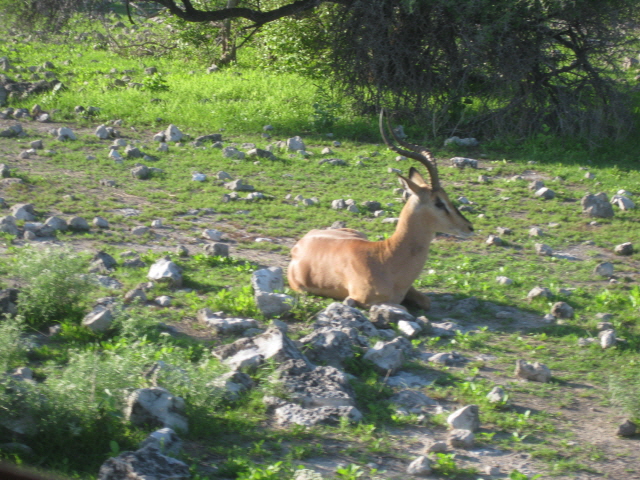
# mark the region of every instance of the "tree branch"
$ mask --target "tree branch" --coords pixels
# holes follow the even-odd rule
[[[255,26],[259,26],[284,17],[301,13],[315,8],[325,2],[337,3],[330,0],[298,0],[270,11],[263,11],[239,7],[207,11],[198,10],[193,7],[190,0],[181,0],[185,9],[180,8],[173,0],[148,0],[152,3],[155,3],[166,7],[170,13],[186,21],[200,23],[204,22],[219,21],[234,18],[244,18],[254,22]]]

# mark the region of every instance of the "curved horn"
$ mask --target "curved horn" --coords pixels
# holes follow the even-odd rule
[[[405,142],[397,137],[396,132],[390,127],[388,116],[385,115],[384,109],[381,109],[379,122],[380,132],[385,143],[389,148],[395,152],[418,161],[426,167],[429,173],[433,190],[441,189],[440,184],[436,161],[430,151],[423,147]],[[386,116],[387,128],[391,133],[396,142],[400,145],[411,150],[405,150],[398,147],[388,139],[383,121]]]

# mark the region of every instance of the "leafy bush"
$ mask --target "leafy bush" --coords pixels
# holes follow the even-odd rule
[[[49,249],[37,250],[33,248],[24,248],[17,252],[12,270],[12,274],[18,279],[20,290],[18,308],[19,313],[24,316],[27,323],[33,327],[40,328],[54,321],[71,320],[78,320],[81,314],[80,302],[93,287],[88,276],[83,274],[86,270],[88,265],[87,258],[68,249]]]
[[[0,372],[5,372],[17,365],[24,356],[25,353],[20,341],[20,336],[23,329],[24,321],[22,317],[16,317],[14,318],[7,318],[0,323]]]
[[[103,351],[71,351],[67,367],[62,368],[53,364],[42,368],[47,380],[32,385],[21,383],[19,389],[0,380],[0,422],[22,423],[27,427],[25,435],[37,455],[45,455],[54,450],[60,458],[76,459],[85,469],[90,461],[98,464],[104,461],[104,454],[110,451],[110,442],[115,441],[123,450],[133,448],[145,435],[145,431],[134,428],[122,420],[122,412],[127,397],[134,389],[148,387],[149,383],[143,374],[153,365],[160,365],[155,374],[155,382],[176,395],[186,399],[188,416],[195,411],[200,423],[206,422],[220,405],[222,394],[210,385],[222,373],[219,363],[209,357],[193,363],[190,350],[177,348],[169,342],[161,342],[161,346],[143,341],[133,343],[121,338],[117,343],[102,344]]]

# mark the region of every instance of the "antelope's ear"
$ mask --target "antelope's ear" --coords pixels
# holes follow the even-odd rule
[[[418,170],[413,167],[411,167],[409,173],[409,177],[412,181],[418,185],[425,186],[429,187],[429,183],[422,177]]]
[[[415,194],[418,195],[420,190],[420,186],[413,181],[412,179],[403,177],[403,176],[398,174],[398,179],[401,185],[405,190],[409,190]]]

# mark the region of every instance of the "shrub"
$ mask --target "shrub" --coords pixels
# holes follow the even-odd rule
[[[18,306],[19,313],[25,317],[26,323],[36,328],[40,328],[54,321],[61,321],[66,319],[77,320],[81,316],[80,301],[93,287],[88,276],[82,274],[86,271],[88,263],[86,257],[73,252],[67,249],[49,249],[38,250],[31,248],[23,248],[17,253],[12,270],[13,275],[18,279],[20,291]]]
[[[22,317],[16,317],[14,318],[8,318],[0,323],[0,373],[5,372],[17,365],[25,354],[24,349],[20,341],[20,336],[23,329],[24,321]]]

